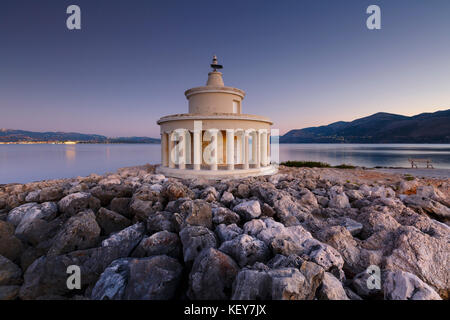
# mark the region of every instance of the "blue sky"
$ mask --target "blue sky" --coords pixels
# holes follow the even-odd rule
[[[205,84],[212,54],[217,54],[223,66],[225,84],[245,90],[247,94],[243,104],[243,112],[268,116],[283,133],[290,129],[327,124],[336,121],[354,119],[381,111],[409,115],[446,109],[450,107],[450,0],[410,0],[368,1],[362,0],[268,1],[254,0],[226,1],[70,0],[42,0],[38,1],[1,0],[0,8],[0,127],[41,131],[73,131],[104,134],[110,136],[160,136],[156,120],[164,115],[187,112],[187,102],[183,94],[186,89]],[[66,7],[72,4],[80,5],[82,13],[82,30],[70,31],[66,28]],[[382,12],[382,29],[374,31],[366,28],[366,8],[372,4],[380,5]]]

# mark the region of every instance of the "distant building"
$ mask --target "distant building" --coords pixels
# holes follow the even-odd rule
[[[270,164],[270,127],[272,123],[267,117],[246,114],[242,113],[242,102],[246,93],[242,90],[224,85],[222,74],[216,70],[221,68],[215,56],[211,65],[213,71],[209,73],[206,86],[192,88],[186,91],[185,95],[189,102],[189,113],[171,115],[163,117],[157,121],[161,130],[161,165],[158,169],[159,172],[171,177],[191,178],[195,177],[214,178],[241,177],[273,174],[277,169]]]

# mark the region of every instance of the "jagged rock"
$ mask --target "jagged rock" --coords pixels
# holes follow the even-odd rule
[[[405,197],[403,201],[405,204],[414,208],[420,208],[428,212],[436,215],[442,218],[450,219],[450,208],[444,205],[439,202],[432,199],[417,195],[411,195],[406,197]]]
[[[14,300],[18,297],[20,289],[20,286],[14,285],[10,285],[12,286],[0,286],[0,301],[10,300]]]
[[[208,202],[212,202],[218,200],[219,194],[216,189],[212,186],[207,186],[202,192],[200,196],[203,199]]]
[[[249,221],[249,220],[258,218],[261,214],[261,209],[260,204],[258,201],[252,200],[250,201],[245,201],[239,204],[233,208],[233,212],[234,211],[240,215],[244,220]]]
[[[319,290],[318,295],[319,299],[324,300],[349,300],[341,282],[335,277],[331,273],[325,272],[322,282],[322,284]]]
[[[280,254],[276,254],[267,264],[267,266],[272,269],[287,268],[287,267],[300,269],[303,263],[305,262],[300,256],[293,254],[286,256]]]
[[[420,197],[427,198],[437,201],[448,207],[450,207],[450,200],[449,196],[446,196],[445,194],[435,187],[431,185],[427,186],[421,186],[417,187],[416,191],[416,195]]]
[[[343,225],[350,233],[350,234],[354,236],[360,233],[363,228],[363,225],[360,223],[354,220],[349,218],[345,218],[344,221]]]
[[[47,187],[42,189],[39,196],[39,202],[47,202],[58,201],[62,198],[64,197],[64,190],[62,187],[58,186],[50,186],[52,187]]]
[[[201,226],[187,226],[181,231],[179,235],[182,243],[183,249],[183,255],[185,263],[192,263],[201,252],[203,250],[209,248],[217,248],[217,241],[215,236],[213,232],[206,228]]]
[[[144,183],[157,184],[163,183],[166,178],[164,175],[160,174],[148,174],[143,177],[143,181]]]
[[[134,257],[144,257],[160,255],[165,255],[170,256],[174,258],[179,258],[181,255],[181,245],[180,240],[177,234],[166,231],[163,231],[152,234],[150,237],[145,237],[139,244],[135,250],[133,254]]]
[[[306,287],[309,294],[304,298],[312,301],[316,295],[316,291],[322,282],[325,273],[323,268],[315,263],[308,261],[304,261],[299,269],[300,269],[301,273],[305,276],[306,282],[305,288]]]
[[[15,236],[21,240],[36,245],[41,242],[54,236],[54,234],[59,225],[58,221],[54,221],[58,214],[57,204],[53,202],[47,202],[40,204],[32,203],[20,206],[10,211],[7,218],[8,222],[16,226],[15,232]]]
[[[273,217],[275,215],[275,211],[274,210],[271,206],[266,203],[264,203],[261,209],[262,213],[262,216],[267,217]]]
[[[139,259],[133,259],[128,262],[129,275],[123,298],[129,300],[168,300],[174,298],[177,289],[181,278],[183,269],[176,259],[163,255]]]
[[[180,224],[182,223],[182,217],[177,214],[165,211],[161,211],[163,212],[158,212],[150,215],[147,221],[147,228],[149,233],[153,233],[161,231],[178,232],[180,228]]]
[[[114,261],[105,269],[96,283],[92,291],[91,296],[91,300],[119,300],[123,299],[124,294],[126,286],[128,281],[129,275],[129,271],[128,264],[132,258],[122,258]]]
[[[227,191],[224,191],[222,195],[220,200],[223,204],[228,205],[232,203],[234,199],[234,198],[233,194]]]
[[[161,192],[161,195],[169,201],[172,201],[181,198],[193,198],[194,194],[192,190],[191,190],[186,186],[179,182],[167,182],[163,184],[163,188]]]
[[[61,199],[58,203],[58,207],[61,212],[66,213],[70,215],[73,215],[86,209],[89,207],[89,202],[91,195],[88,193],[83,192],[79,192],[79,193],[70,194]]]
[[[24,283],[21,287],[19,297],[23,300],[27,300],[36,299],[43,296],[56,295],[63,296],[72,292],[67,287],[66,281],[68,276],[67,271],[68,266],[73,265],[79,266],[81,270],[81,286],[85,288],[90,285],[94,285],[101,273],[115,260],[119,258],[125,257],[130,253],[117,246],[110,246],[77,251],[58,256],[43,256],[35,261],[29,266],[24,275]]]
[[[217,225],[224,224],[228,225],[229,224],[235,224],[239,223],[240,219],[239,215],[236,213],[227,208],[222,207],[218,207],[212,209],[213,218],[212,219],[213,223]]]
[[[104,234],[107,235],[111,234],[111,233],[119,231],[131,225],[131,221],[125,217],[115,212],[102,207],[97,213],[96,218],[97,223],[101,228]]]
[[[267,227],[264,221],[260,219],[254,219],[245,223],[243,229],[245,231],[243,232],[252,236],[257,236],[263,229],[267,228]]]
[[[388,271],[385,276],[384,285],[384,296],[386,300],[442,300],[440,296],[428,285],[422,281],[416,276],[410,273],[402,271]]]
[[[112,235],[108,238],[102,241],[101,246],[104,247],[119,247],[124,256],[128,256],[128,255],[139,243],[142,239],[144,235],[145,231],[145,225],[142,223],[137,223],[124,229]]]
[[[256,262],[267,262],[270,258],[270,251],[265,243],[257,239],[246,234],[238,236],[231,240],[225,242],[220,246],[219,250],[229,255],[242,267],[253,264]]]
[[[25,200],[27,202],[39,202],[40,198],[40,196],[41,190],[34,190],[36,191],[29,192],[26,197]]]
[[[202,253],[196,258],[189,276],[189,290],[188,295],[191,299],[210,300],[224,300],[230,298],[233,281],[239,271],[239,268],[235,261],[227,255],[213,248],[209,248],[202,251]]]
[[[309,206],[314,208],[318,207],[318,204],[317,199],[313,193],[307,189],[304,189],[304,190],[299,202],[304,205]]]
[[[231,240],[240,235],[243,233],[243,230],[235,224],[225,225],[226,224],[221,224],[216,227],[215,232],[221,243],[222,242],[223,242]]]
[[[0,220],[0,255],[1,255],[13,261],[17,260],[20,256],[24,249],[22,243],[18,238],[14,236],[14,226],[9,223]]]
[[[146,201],[136,198],[131,199],[130,208],[132,214],[137,221],[146,221],[150,215],[157,211],[158,211],[159,208],[154,208],[154,202],[152,201]]]
[[[184,202],[180,207],[180,212],[186,215],[185,224],[193,226],[202,226],[211,229],[212,227],[212,213],[210,204],[204,200],[198,199],[196,200],[189,200]]]
[[[131,197],[133,193],[133,187],[129,185],[121,184],[117,185],[116,183],[112,185],[97,185],[91,189],[90,188],[90,193],[101,201],[101,206],[106,207],[109,205],[112,199],[116,198]]]
[[[363,271],[355,276],[352,280],[351,285],[352,287],[355,291],[357,295],[363,298],[378,298],[382,296],[381,283],[381,278],[380,281],[380,286],[378,289],[375,285],[375,283],[371,282],[372,286],[369,286],[368,282],[372,280],[368,278],[372,276],[367,271]]]
[[[98,225],[95,219],[95,214],[90,210],[81,212],[70,218],[56,236],[50,249],[49,250],[48,255],[58,255],[78,250],[87,249],[93,247],[97,244],[101,229]]]
[[[282,268],[280,269],[265,271],[246,269],[241,270],[237,276],[233,288],[232,300],[304,300],[311,295],[310,289],[304,275],[298,269],[292,268]]]
[[[343,269],[344,261],[341,255],[334,248],[329,245],[322,243],[315,239],[307,239],[303,244],[306,250],[305,253],[310,259],[312,261],[324,268],[325,271],[329,271],[333,269]]]
[[[347,195],[344,193],[338,193],[336,190],[334,193],[332,189],[330,196],[330,199],[328,205],[328,207],[332,208],[343,209],[349,208],[351,207]]]
[[[124,216],[129,219],[132,218],[131,212],[129,207],[131,199],[132,198],[113,198],[111,201],[110,205],[110,209],[113,211],[118,213]]]
[[[9,285],[17,285],[21,284],[22,280],[21,281],[22,272],[20,268],[18,266],[8,259],[1,255],[0,256],[0,286]]]
[[[450,289],[450,274],[448,271],[448,267],[450,259],[450,243],[444,239],[437,239],[421,232],[417,229],[409,226],[405,227],[401,227],[396,231],[392,254],[385,259],[385,268],[391,270],[400,270],[412,273],[419,277],[421,280],[435,288],[439,295],[444,298],[449,296]]]
[[[241,198],[248,198],[250,195],[250,187],[246,184],[242,183],[238,185],[237,190],[237,195]]]

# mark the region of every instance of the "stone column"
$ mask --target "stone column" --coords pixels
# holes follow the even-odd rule
[[[244,160],[243,169],[249,169],[249,134],[248,130],[245,130],[244,133],[244,146],[245,150],[244,155]]]
[[[163,167],[167,167],[168,165],[168,140],[167,133],[163,132],[161,135],[161,166]]]
[[[218,144],[217,139],[218,129],[210,129],[207,131],[209,131],[211,135],[211,139],[212,147],[213,149],[211,154],[212,158],[212,162],[210,166],[210,170],[215,171],[219,170],[218,169]]]
[[[234,129],[226,129],[226,151],[227,169],[230,170],[234,170]]]
[[[261,163],[263,167],[267,166],[267,153],[268,155],[267,146],[267,130],[262,130],[261,135],[261,155],[262,155],[261,159]]]
[[[194,130],[193,133],[193,153],[194,151],[193,160],[193,169],[196,170],[201,170],[202,154],[202,141],[201,137],[202,133],[201,130]]]
[[[256,168],[260,168],[260,163],[261,145],[260,147],[261,142],[259,130],[256,130],[254,133],[254,141],[253,143],[255,144],[254,151],[255,167]]]
[[[169,133],[168,132],[168,137],[169,143],[168,154],[169,168],[175,168],[175,159],[173,158],[175,154],[174,145],[175,147],[174,139],[173,141],[174,135],[173,137],[174,133],[173,131]]]
[[[178,154],[178,168],[183,170],[184,169],[186,168],[186,140],[185,142],[186,136],[186,132],[181,130],[178,133],[178,146],[177,150]]]

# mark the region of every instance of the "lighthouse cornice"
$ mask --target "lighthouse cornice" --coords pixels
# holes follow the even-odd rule
[[[210,93],[220,93],[233,94],[238,96],[242,98],[242,99],[246,96],[245,91],[244,91],[240,89],[232,87],[220,86],[199,86],[201,87],[196,87],[186,90],[184,94],[188,99],[192,96],[197,94]]]

